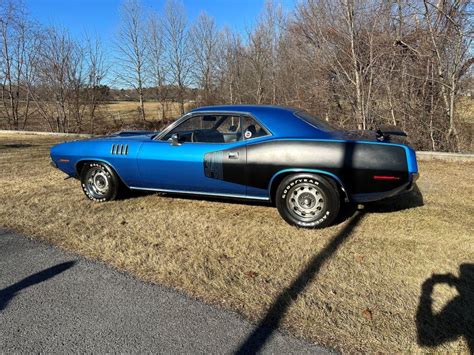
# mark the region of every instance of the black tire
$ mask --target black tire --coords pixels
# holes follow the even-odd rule
[[[81,173],[81,184],[84,194],[91,200],[95,202],[104,202],[113,200],[117,198],[122,184],[116,173],[106,164],[98,162],[85,163]]]
[[[323,228],[329,226],[334,221],[338,214],[340,209],[340,195],[337,185],[331,180],[316,174],[303,173],[299,174],[290,175],[284,178],[276,190],[275,199],[276,205],[280,214],[285,221],[292,225],[305,228]]]

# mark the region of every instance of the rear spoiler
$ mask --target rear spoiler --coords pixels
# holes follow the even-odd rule
[[[387,140],[391,137],[389,136],[394,136],[407,137],[407,133],[395,126],[386,125],[382,125],[381,127],[380,125],[376,131],[376,137],[378,141],[383,141]]]

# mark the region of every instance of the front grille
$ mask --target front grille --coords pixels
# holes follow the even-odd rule
[[[111,154],[114,155],[127,155],[128,153],[128,144],[113,144],[111,150]]]

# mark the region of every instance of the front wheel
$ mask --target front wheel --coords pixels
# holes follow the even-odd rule
[[[340,208],[340,197],[336,184],[329,180],[319,175],[313,174],[294,174],[283,179],[277,189],[275,197],[277,209],[284,220],[293,225],[306,228],[323,228],[329,226],[338,215]]]
[[[84,194],[91,200],[97,202],[102,202],[116,199],[119,191],[120,184],[120,180],[113,170],[103,163],[93,162],[86,164],[82,170],[81,177],[81,184]]]

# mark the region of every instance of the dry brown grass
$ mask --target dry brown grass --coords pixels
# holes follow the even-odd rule
[[[58,138],[26,136],[0,136],[0,224],[50,242],[88,257],[106,262],[148,281],[164,284],[223,307],[237,311],[254,321],[261,319],[277,297],[285,290],[315,256],[321,258],[320,253],[349,222],[323,230],[301,230],[287,225],[271,207],[148,195],[102,204],[92,203],[84,197],[77,181],[72,179],[63,181],[63,174],[49,166],[48,149]],[[414,351],[469,352],[463,336],[433,348],[419,346],[417,339],[416,315],[422,284],[434,274],[459,273],[460,264],[474,261],[474,214],[473,189],[474,163],[457,164],[433,161],[420,163],[421,176],[419,183],[425,206],[401,210],[403,199],[395,205],[385,203],[369,209],[336,251],[325,254],[328,260],[310,277],[306,288],[296,297],[285,299],[290,305],[281,325],[293,334],[343,351],[402,352]],[[434,307],[439,310],[456,295],[456,290],[446,285],[436,285],[433,296]],[[466,314],[474,304],[466,304]]]

